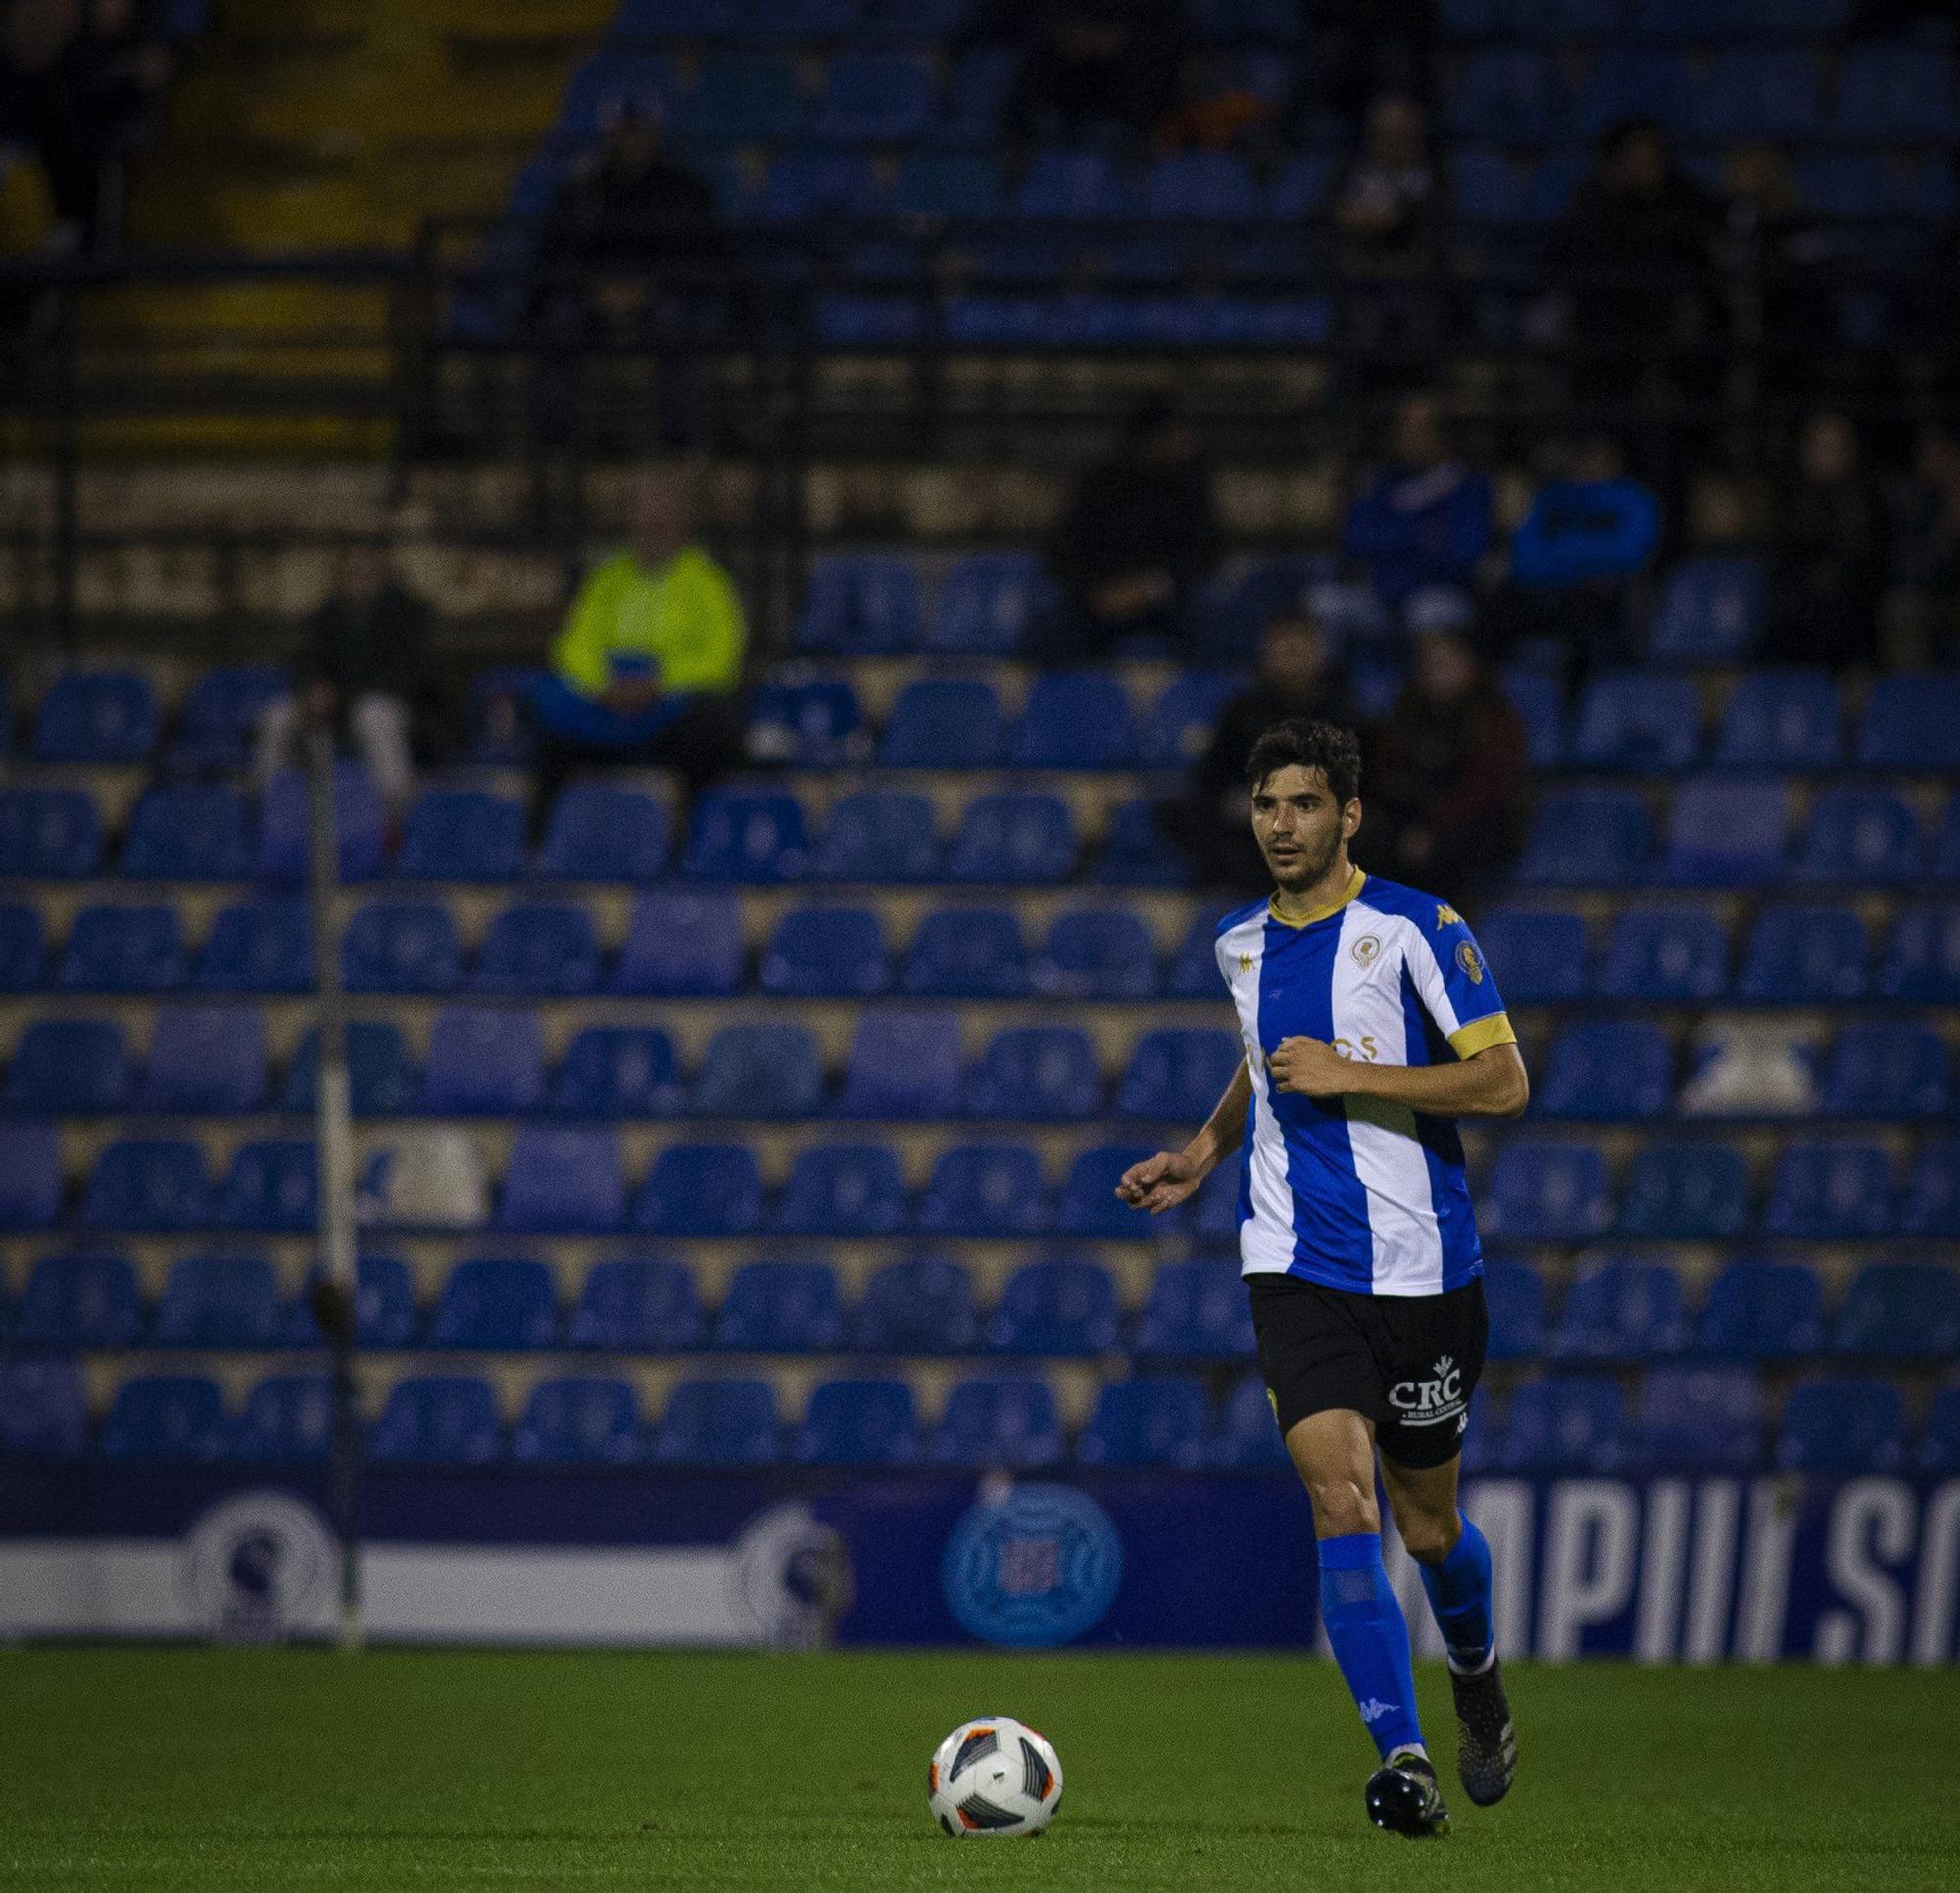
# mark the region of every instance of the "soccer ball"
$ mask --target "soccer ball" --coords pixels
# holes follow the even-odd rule
[[[1037,1835],[1047,1827],[1060,1805],[1063,1784],[1060,1764],[1050,1741],[1011,1717],[983,1717],[960,1725],[942,1742],[929,1765],[929,1805],[942,1829],[951,1836],[1005,1837]]]

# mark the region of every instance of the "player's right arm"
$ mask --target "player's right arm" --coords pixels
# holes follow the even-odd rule
[[[1237,1147],[1243,1139],[1246,1113],[1251,1097],[1251,1080],[1247,1066],[1242,1060],[1233,1079],[1205,1124],[1181,1152],[1161,1152],[1127,1169],[1114,1193],[1127,1204],[1157,1215],[1190,1197],[1212,1169]]]

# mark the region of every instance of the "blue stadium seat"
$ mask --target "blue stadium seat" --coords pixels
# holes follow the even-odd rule
[[[1028,769],[1119,769],[1135,766],[1139,752],[1139,740],[1127,694],[1118,678],[1109,672],[1048,673],[1037,679],[1007,743],[1007,761],[1012,767]]]
[[[1641,47],[1608,46],[1595,59],[1578,106],[1579,130],[1589,139],[1598,137],[1617,123],[1634,117],[1655,119],[1678,138],[1691,129],[1693,87],[1690,72],[1679,54]]]
[[[936,1159],[918,1214],[921,1229],[942,1236],[1027,1236],[1047,1227],[1049,1192],[1040,1156],[1033,1148],[1017,1144],[979,1144],[951,1147]]]
[[[1489,1175],[1480,1220],[1487,1235],[1510,1240],[1532,1239],[1562,1240],[1591,1238],[1605,1230],[1610,1211],[1604,1159],[1596,1149],[1562,1143],[1512,1141],[1501,1147]]]
[[[1148,1356],[1236,1358],[1254,1351],[1250,1307],[1235,1257],[1165,1263],[1158,1268],[1139,1320],[1134,1342],[1134,1353]]]
[[[888,1146],[872,1144],[815,1145],[797,1153],[772,1219],[775,1228],[786,1233],[841,1237],[887,1236],[906,1226],[907,1207],[904,1180],[896,1152]]]
[[[1054,1467],[1063,1456],[1063,1439],[1058,1410],[1051,1386],[1036,1375],[977,1377],[956,1384],[949,1392],[932,1455],[939,1464],[1028,1471]]]
[[[1570,911],[1514,907],[1494,909],[1480,917],[1478,939],[1500,989],[1511,1005],[1564,1004],[1584,996],[1589,987],[1589,956],[1585,917]]]
[[[583,142],[595,140],[615,106],[628,101],[663,121],[670,119],[685,91],[669,61],[659,53],[626,53],[611,45],[585,61],[572,75],[563,97],[555,135]],[[626,0],[615,19],[615,37],[624,38],[683,36],[689,24],[720,28],[700,36],[718,37],[727,27],[731,10],[725,0]]]
[[[229,1456],[250,1461],[323,1461],[331,1451],[333,1421],[331,1380],[324,1374],[283,1374],[265,1377],[254,1385],[230,1432]]]
[[[920,1429],[912,1390],[905,1382],[891,1379],[850,1379],[826,1382],[814,1388],[793,1443],[793,1457],[800,1463],[869,1467],[912,1464],[921,1456]]]
[[[0,1230],[39,1229],[54,1224],[61,1210],[64,1188],[56,1128],[51,1124],[0,1122]]]
[[[1653,1462],[1679,1470],[1746,1472],[1755,1469],[1761,1457],[1763,1426],[1761,1387],[1753,1371],[1747,1368],[1674,1366],[1648,1370],[1642,1386],[1635,1427],[1644,1452]]]
[[[1652,851],[1652,823],[1643,800],[1633,790],[1581,789],[1552,792],[1539,801],[1517,876],[1526,885],[1628,885],[1642,878]]]
[[[948,572],[939,591],[935,609],[925,631],[924,646],[929,651],[979,656],[1007,656],[1019,649],[1036,615],[1049,607],[1052,591],[1039,558],[1031,553],[979,553],[962,558]]]
[[[808,103],[802,90],[795,63],[782,54],[718,50],[704,56],[693,91],[676,113],[676,128],[689,143],[788,144],[801,136],[809,119]]]
[[[1092,878],[1099,885],[1130,888],[1189,886],[1194,876],[1189,858],[1163,831],[1159,819],[1159,800],[1153,797],[1137,797],[1114,806]]]
[[[1667,1264],[1613,1258],[1583,1269],[1574,1282],[1553,1340],[1552,1352],[1561,1358],[1625,1360],[1645,1359],[1678,1352],[1687,1340],[1681,1286],[1676,1270]]]
[[[1869,1024],[1843,1027],[1834,1042],[1823,1081],[1821,1103],[1824,1112],[1844,1116],[1890,1118],[1937,1115],[1948,1109],[1947,1055],[1941,1037],[1929,1028],[1905,1024]]]
[[[1713,1239],[1739,1236],[1747,1225],[1749,1213],[1748,1166],[1741,1152],[1727,1145],[1698,1141],[1643,1143],[1629,1167],[1615,1229],[1619,1235],[1685,1239]]]
[[[989,156],[922,150],[906,154],[897,165],[893,206],[901,217],[917,218],[993,218],[1002,214],[1002,181],[999,167]],[[937,643],[938,617],[928,627],[926,649],[970,648]]]
[[[1029,218],[1122,218],[1134,216],[1139,207],[1124,175],[1109,158],[1092,149],[1067,150],[1048,149],[1035,152],[1026,169],[1015,205],[1021,217]]]
[[[1121,1466],[1197,1466],[1204,1459],[1208,1419],[1203,1389],[1196,1379],[1179,1375],[1140,1375],[1102,1386],[1077,1444],[1077,1456],[1084,1464]]]
[[[529,1010],[477,1007],[445,1008],[431,1025],[424,1080],[423,1108],[444,1115],[519,1115],[539,1108],[544,1092],[542,1037],[539,1017]]]
[[[1177,153],[1156,160],[1144,179],[1145,215],[1154,219],[1182,223],[1206,220],[1252,221],[1264,214],[1265,205],[1250,173],[1242,160],[1228,152],[1200,151]]]
[[[1054,796],[1025,792],[1005,792],[980,796],[968,804],[947,860],[947,878],[959,882],[1049,883],[1067,878],[1079,849],[1068,804]]]
[[[1818,1352],[1823,1341],[1821,1286],[1814,1272],[1801,1264],[1742,1260],[1725,1265],[1712,1281],[1696,1330],[1696,1346],[1703,1352],[1740,1360],[1793,1357]]]
[[[801,804],[791,795],[775,791],[721,789],[705,792],[696,802],[684,862],[685,872],[698,879],[756,883],[800,879],[808,865],[809,853]]]
[[[192,683],[183,702],[178,732],[170,749],[165,770],[181,776],[241,771],[247,763],[252,736],[270,704],[290,693],[293,679],[282,666],[268,664],[217,666],[200,674]]]
[[[557,1465],[618,1465],[632,1463],[643,1456],[644,1440],[634,1389],[627,1381],[613,1377],[563,1376],[540,1381],[533,1388],[512,1435],[511,1456],[518,1462]]]
[[[1842,760],[1842,707],[1835,679],[1820,670],[1772,668],[1742,677],[1730,697],[1721,721],[1713,760],[1724,766],[1764,771],[1813,773],[1837,768]]]
[[[1217,925],[1221,915],[1216,909],[1204,907],[1198,911],[1169,964],[1164,984],[1166,997],[1216,999],[1223,988],[1216,957]]]
[[[706,1326],[694,1276],[685,1262],[664,1257],[627,1257],[598,1261],[591,1266],[568,1319],[566,1338],[570,1345],[613,1352],[660,1353],[701,1345]]]
[[[1952,138],[1960,122],[1949,60],[1911,42],[1857,45],[1846,52],[1838,73],[1833,131],[1847,140],[1892,146],[1915,142],[1936,142]]]
[[[1923,903],[1902,907],[1896,915],[1879,979],[1879,991],[1886,997],[1945,1006],[1960,1002],[1960,904],[1949,903]]]
[[[959,1020],[953,1010],[865,1011],[860,1017],[846,1066],[836,1110],[846,1116],[919,1119],[956,1116],[960,1110],[961,1060]]]
[[[526,1125],[517,1130],[504,1177],[495,1220],[500,1228],[515,1231],[563,1232],[609,1231],[620,1227],[625,1207],[625,1187],[616,1138],[611,1126],[565,1128]]]
[[[298,1139],[256,1140],[239,1145],[217,1192],[216,1221],[223,1228],[309,1234],[318,1226],[317,1160],[313,1142]]]
[[[675,1145],[660,1152],[633,1206],[633,1227],[679,1236],[737,1236],[760,1230],[763,1218],[762,1188],[754,1153],[744,1145]]]
[[[89,1114],[128,1108],[133,1088],[123,1029],[113,1020],[50,1018],[30,1021],[22,1034],[8,1070],[4,1101],[10,1111],[54,1115]]]
[[[41,1458],[66,1458],[79,1455],[86,1445],[87,1418],[80,1365],[70,1361],[0,1360],[0,1453],[26,1455]]]
[[[751,693],[748,708],[748,744],[752,758],[808,767],[822,767],[865,758],[869,746],[857,694],[849,680],[841,677],[809,677],[799,674],[793,678],[765,680]]]
[[[361,1116],[400,1115],[417,1108],[422,1094],[418,1075],[413,1070],[400,1028],[388,1021],[353,1020],[347,1023],[345,1043],[353,1112]],[[278,1108],[289,1113],[308,1113],[316,1108],[318,1079],[318,1029],[310,1027],[289,1061],[281,1083]]]
[[[1057,1199],[1056,1224],[1063,1233],[1076,1238],[1127,1240],[1149,1239],[1162,1231],[1146,1212],[1123,1203],[1115,1196],[1115,1186],[1126,1168],[1154,1153],[1154,1146],[1122,1144],[1092,1147],[1077,1154],[1070,1165]]]
[[[75,916],[56,969],[56,985],[65,990],[134,994],[166,992],[182,984],[186,968],[181,929],[175,907],[161,904],[137,906],[93,905],[81,909]]]
[[[1566,92],[1557,64],[1544,52],[1519,48],[1480,50],[1467,61],[1448,98],[1444,115],[1445,129],[1453,137],[1496,144],[1556,142],[1564,136],[1569,115]]]
[[[1001,118],[1013,84],[1018,63],[1014,50],[1005,46],[982,46],[966,53],[954,68],[950,77],[938,140],[952,147],[993,147],[998,141]]]
[[[454,921],[447,906],[429,901],[406,902],[376,900],[358,909],[348,923],[342,939],[342,974],[348,991],[437,994],[453,990],[461,975],[461,949]]]
[[[1696,93],[1695,132],[1710,142],[1793,141],[1809,138],[1818,130],[1821,119],[1818,65],[1810,48],[1725,49],[1712,64]]]
[[[1528,758],[1533,768],[1548,772],[1560,768],[1565,756],[1564,733],[1565,707],[1562,688],[1555,678],[1518,670],[1506,672],[1503,682],[1506,697],[1525,724]]]
[[[96,1228],[167,1231],[198,1228],[211,1220],[211,1193],[201,1148],[193,1142],[174,1140],[128,1140],[110,1144],[97,1160],[87,1184],[81,1214],[85,1225]],[[0,1145],[0,1155],[14,1155]]]
[[[1819,1238],[1883,1235],[1892,1227],[1895,1214],[1889,1164],[1886,1152],[1876,1145],[1839,1141],[1799,1141],[1785,1145],[1776,1160],[1763,1226],[1770,1235]]]
[[[913,934],[899,980],[900,991],[911,996],[954,998],[1011,998],[1024,996],[1029,989],[1028,956],[1017,914],[1002,908],[951,908],[926,913]]]
[[[902,693],[884,726],[877,760],[886,767],[985,769],[1002,762],[1005,734],[993,685],[979,680],[929,679],[908,684]]]
[[[148,679],[134,671],[71,672],[58,677],[41,699],[35,719],[30,754],[37,762],[73,764],[127,764],[145,761],[156,746],[160,727],[160,708]]]
[[[516,799],[474,790],[431,789],[422,794],[410,811],[394,866],[396,875],[407,878],[465,881],[506,881],[523,872],[525,853],[525,812]]]
[[[102,856],[101,821],[93,797],[81,790],[0,787],[0,875],[31,880],[83,878],[96,872]]]
[[[869,996],[883,992],[890,985],[883,923],[875,911],[862,908],[803,908],[785,913],[764,950],[760,965],[760,985],[764,992],[792,996]]]
[[[468,984],[483,993],[560,996],[582,995],[597,990],[601,952],[591,917],[583,907],[567,903],[524,902],[497,914],[486,931]]]
[[[1244,1044],[1234,1033],[1219,1028],[1157,1029],[1140,1036],[1117,1089],[1115,1103],[1118,1113],[1131,1117],[1200,1123],[1207,1119],[1246,1058]]]
[[[1827,789],[1818,796],[1790,872],[1797,881],[1853,885],[1891,884],[1919,879],[1924,867],[1924,849],[1917,816],[1901,798],[1884,790]]]
[[[996,1034],[967,1078],[963,1104],[969,1115],[1029,1120],[1072,1120],[1093,1116],[1101,1099],[1102,1083],[1093,1048],[1085,1032],[1071,1027],[1008,1027]]]
[[[158,1012],[152,1034],[143,1092],[143,1106],[152,1111],[186,1113],[247,1112],[262,1108],[267,1094],[268,1071],[265,1017],[257,1007],[233,1005],[168,1006]]]
[[[1596,677],[1588,687],[1579,704],[1571,751],[1571,763],[1585,769],[1629,771],[1643,774],[1684,770],[1695,760],[1700,725],[1699,702],[1693,684],[1686,677],[1642,671],[1621,671]]]
[[[674,996],[726,996],[739,989],[743,974],[741,913],[738,896],[727,890],[654,891],[640,896],[634,903],[612,985],[621,995]]]
[[[852,1343],[862,1351],[876,1353],[924,1354],[966,1351],[974,1346],[979,1333],[971,1276],[963,1265],[941,1256],[924,1256],[885,1265],[871,1275],[852,1320]]]
[[[1663,1114],[1671,1097],[1672,1048],[1666,1032],[1658,1025],[1640,1021],[1591,1020],[1568,1026],[1552,1044],[1549,1068],[1538,1102],[1545,1116],[1598,1120],[1650,1118]]]
[[[379,1462],[486,1463],[500,1456],[501,1431],[494,1394],[488,1383],[474,1376],[430,1375],[408,1378],[394,1383],[368,1441],[370,1456]]]
[[[238,792],[222,785],[172,785],[146,790],[134,806],[120,868],[126,878],[162,880],[231,880],[243,877],[250,869],[245,803]]]
[[[298,898],[275,898],[244,901],[222,908],[213,920],[190,983],[198,991],[283,994],[309,991],[313,977],[311,927],[305,902]]]
[[[1600,992],[1609,998],[1663,1003],[1709,1000],[1717,996],[1728,983],[1729,938],[1719,918],[1702,907],[1628,907],[1615,922],[1600,979]],[[1510,985],[1501,989],[1513,997]]]
[[[1484,1278],[1489,1323],[1488,1353],[1492,1360],[1531,1360],[1544,1352],[1546,1333],[1546,1292],[1543,1277],[1529,1263],[1486,1258]]]
[[[667,806],[642,791],[591,782],[574,782],[563,790],[554,802],[532,871],[539,877],[573,881],[643,882],[658,878],[665,866],[670,846]]]
[[[795,1025],[746,1024],[722,1027],[710,1042],[688,1105],[695,1115],[717,1117],[803,1117],[814,1114],[821,1106],[823,1083],[815,1040],[807,1028]]]
[[[1853,909],[1811,906],[1778,906],[1765,909],[1758,917],[1749,940],[1737,989],[1740,996],[1779,1003],[1825,1003],[1855,999],[1865,995],[1868,949],[1863,922]]]
[[[1184,769],[1195,763],[1205,752],[1220,711],[1241,687],[1242,681],[1235,673],[1219,670],[1181,671],[1153,702],[1139,734],[1139,757],[1145,767]]]
[[[202,1376],[158,1374],[133,1377],[120,1387],[103,1423],[99,1449],[107,1459],[213,1461],[222,1456],[227,1441],[221,1393],[215,1382]]]
[[[9,994],[30,992],[42,983],[46,943],[40,907],[24,903],[0,903],[0,993]]]
[[[877,174],[868,159],[856,153],[792,150],[781,154],[771,161],[749,214],[764,223],[793,224],[824,218],[854,219],[872,215],[880,208],[881,191]]]
[[[1913,1164],[1907,1190],[1903,1227],[1914,1236],[1960,1238],[1960,1141],[1932,1139],[1923,1143]]]
[[[1925,1430],[1915,1452],[1915,1465],[1923,1472],[1946,1477],[1960,1467],[1960,1386],[1947,1386],[1936,1391],[1929,1407]],[[5,1394],[0,1392],[0,1437],[5,1435]]]
[[[396,1351],[414,1343],[420,1319],[408,1265],[401,1257],[363,1252],[357,1259],[355,1301],[355,1344],[363,1350]],[[326,1344],[310,1300],[315,1277],[310,1275],[306,1290],[286,1309],[283,1337],[293,1346],[317,1348]]]
[[[310,824],[307,782],[300,773],[288,770],[272,778],[260,802],[257,869],[264,879],[289,883],[304,881],[310,869]],[[336,766],[333,801],[338,847],[338,875],[344,883],[369,878],[381,870],[386,820],[378,790],[365,765],[344,761]]]
[[[858,883],[916,882],[937,876],[940,850],[931,801],[923,796],[884,791],[857,791],[841,799],[833,808],[813,862],[812,875],[818,880]]]
[[[797,649],[866,655],[887,655],[913,650],[919,642],[921,614],[917,574],[909,558],[899,555],[838,554],[820,558],[811,570],[795,635]]]
[[[1223,1164],[1212,1171],[1183,1212],[1187,1229],[1196,1239],[1236,1245],[1239,1238],[1239,1165]]]
[[[1136,999],[1154,995],[1159,978],[1153,940],[1142,919],[1127,907],[1071,911],[1057,915],[1032,964],[1032,990],[1046,996],[1078,999]]]
[[[936,88],[931,72],[923,60],[913,54],[848,51],[831,61],[815,126],[816,138],[829,143],[909,145],[923,133],[933,115]]]
[[[838,1277],[829,1263],[820,1260],[749,1262],[735,1271],[715,1325],[714,1345],[730,1350],[793,1353],[834,1349],[843,1343],[843,1320]]]
[[[704,1378],[676,1384],[654,1436],[651,1456],[660,1463],[729,1466],[768,1464],[780,1453],[780,1430],[774,1393],[767,1381],[749,1378]]]
[[[572,1040],[549,1087],[549,1108],[564,1115],[604,1119],[664,1117],[679,1111],[681,1099],[680,1078],[672,1043],[665,1033],[651,1027],[594,1027],[583,1028]]]
[[[1746,656],[1760,638],[1764,611],[1764,576],[1761,564],[1749,558],[1706,558],[1684,561],[1673,569],[1665,584],[1650,641],[1651,655],[1657,659],[1694,665],[1738,662]]]
[[[1884,677],[1874,683],[1857,744],[1857,760],[1866,767],[1902,772],[1951,773],[1960,769],[1960,673],[1924,673]]]
[[[1783,864],[1789,831],[1788,788],[1780,780],[1750,780],[1708,777],[1684,783],[1675,796],[1663,875],[1672,882],[1700,886],[1745,886],[1777,878]]]
[[[1960,1277],[1948,1262],[1870,1264],[1860,1270],[1849,1287],[1831,1341],[1838,1353],[1926,1360],[1952,1359],[1960,1350]]]
[[[119,1254],[68,1253],[43,1256],[35,1263],[16,1315],[13,1337],[18,1347],[70,1350],[126,1347],[134,1342],[141,1313],[133,1266],[127,1257]]]
[[[1619,1385],[1603,1375],[1571,1375],[1526,1383],[1514,1392],[1498,1426],[1489,1430],[1488,1458],[1492,1470],[1515,1473],[1612,1471],[1625,1463],[1628,1426],[1625,1402]]]
[[[1774,1461],[1780,1470],[1813,1472],[1844,1477],[1894,1472],[1904,1463],[1905,1412],[1899,1393],[1890,1383],[1869,1378],[1813,1382],[1793,1389],[1786,1401]]]
[[[469,1351],[544,1349],[557,1344],[559,1321],[554,1281],[549,1264],[538,1260],[478,1258],[458,1262],[449,1273],[431,1315],[427,1343],[434,1347]]]

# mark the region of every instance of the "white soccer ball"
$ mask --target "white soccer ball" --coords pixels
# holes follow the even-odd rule
[[[1058,1758],[1049,1740],[1011,1717],[977,1718],[953,1731],[936,1750],[929,1769],[929,1805],[943,1831],[954,1837],[1009,1837],[1037,1835],[1047,1827],[1060,1805],[1063,1783]]]

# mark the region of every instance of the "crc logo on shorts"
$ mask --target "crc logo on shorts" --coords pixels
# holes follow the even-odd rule
[[[1380,953],[1380,940],[1375,936],[1371,934],[1363,936],[1355,942],[1351,949],[1352,958],[1365,969]]]
[[[1477,950],[1473,944],[1467,940],[1459,944],[1456,953],[1457,963],[1473,984],[1481,984],[1484,978],[1484,967]]]
[[[1428,1426],[1463,1419],[1468,1408],[1462,1385],[1462,1372],[1451,1356],[1446,1355],[1435,1361],[1429,1378],[1399,1382],[1390,1389],[1388,1397],[1403,1425]]]
[[[985,1491],[956,1527],[942,1558],[942,1586],[950,1609],[964,1628],[985,1642],[1011,1647],[1053,1647],[1084,1634],[1105,1616],[1120,1584],[1124,1561],[1121,1539],[1105,1510],[1087,1494],[1057,1483],[1030,1483],[992,1497]]]

